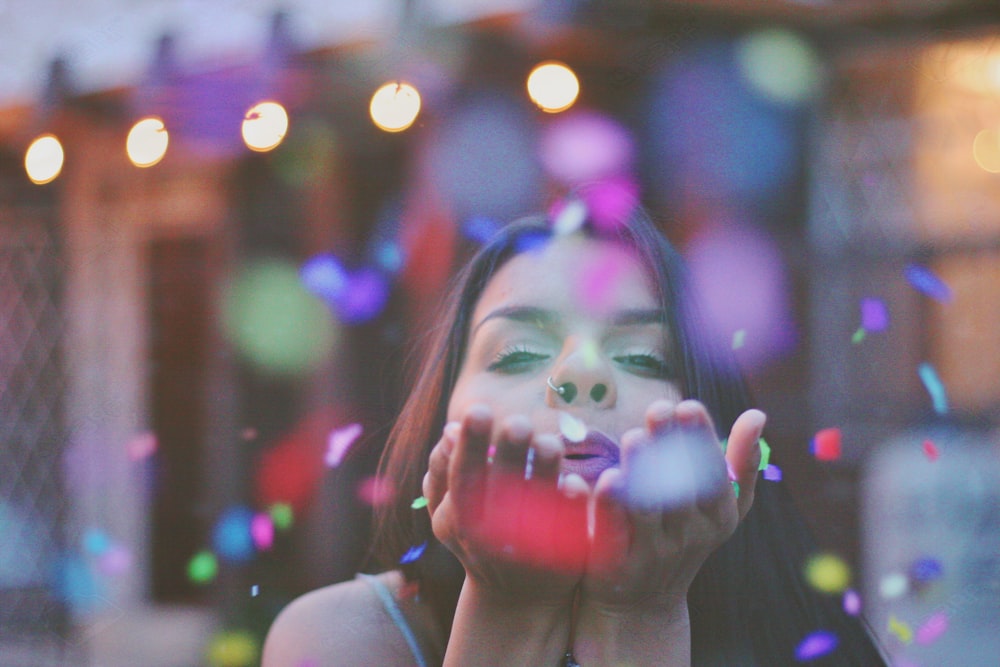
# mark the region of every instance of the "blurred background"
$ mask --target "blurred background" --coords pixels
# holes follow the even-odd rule
[[[255,665],[267,626],[292,597],[365,570],[370,508],[392,496],[391,482],[373,477],[382,444],[404,394],[413,354],[455,267],[510,218],[547,207],[570,188],[587,183],[587,203],[603,216],[641,199],[689,261],[715,337],[735,351],[769,420],[766,436],[774,452],[764,483],[788,484],[815,533],[820,549],[802,567],[807,582],[868,617],[895,665],[988,665],[1000,654],[1000,131],[1000,6],[993,0],[285,0],[86,0],[0,0],[0,666],[167,667]]]

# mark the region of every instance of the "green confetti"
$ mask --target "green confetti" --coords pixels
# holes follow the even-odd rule
[[[734,490],[735,496],[738,500],[740,492],[740,487],[737,481],[731,481]]]
[[[761,452],[761,460],[757,471],[762,471],[766,469],[769,464],[771,448],[764,438],[759,438],[759,444]]]
[[[852,344],[857,344],[864,340],[866,336],[866,331],[863,327],[859,327],[854,333],[851,340]]]
[[[732,349],[735,350],[739,349],[744,346],[745,342],[746,331],[743,328],[734,332],[732,342]]]
[[[189,579],[196,584],[204,584],[210,582],[216,577],[218,570],[218,563],[214,554],[208,551],[203,551],[196,553],[189,562],[187,570]]]
[[[723,453],[725,454],[727,450],[728,444],[728,438],[724,438],[719,443]]]
[[[411,504],[411,508],[415,510],[423,508],[427,506],[428,502],[427,497],[421,496],[413,500]]]
[[[276,503],[269,508],[269,513],[275,527],[280,530],[286,530],[290,528],[293,522],[293,514],[292,507],[287,503]]]

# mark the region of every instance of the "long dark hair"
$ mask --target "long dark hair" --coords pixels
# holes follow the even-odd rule
[[[697,665],[776,665],[793,663],[796,645],[812,631],[827,631],[838,637],[838,647],[828,658],[814,660],[812,664],[872,666],[885,664],[860,620],[841,611],[838,599],[812,591],[802,580],[801,567],[815,546],[783,485],[760,481],[753,507],[732,538],[708,558],[694,581],[688,597],[692,631],[692,664]],[[555,233],[548,217],[539,215],[513,222],[480,249],[456,277],[437,328],[430,332],[421,369],[389,438],[379,466],[379,476],[393,484],[395,500],[376,508],[373,553],[381,567],[397,567],[401,556],[414,546],[426,544],[422,557],[401,567],[408,579],[419,582],[422,598],[434,609],[443,627],[449,632],[464,574],[461,565],[433,536],[427,511],[411,509],[411,501],[419,496],[429,454],[445,425],[447,406],[465,354],[472,313],[488,281],[512,257],[549,240]],[[737,416],[751,405],[746,385],[729,351],[710,348],[699,321],[681,258],[642,209],[637,206],[621,224],[607,225],[586,221],[581,229],[590,236],[620,243],[633,252],[650,276],[671,337],[664,348],[671,351],[684,396],[702,401],[714,418],[718,432],[726,435]]]

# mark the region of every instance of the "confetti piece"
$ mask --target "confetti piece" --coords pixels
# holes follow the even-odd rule
[[[428,505],[428,500],[425,496],[421,496],[413,500],[411,504],[411,508],[415,510],[422,509]]]
[[[861,326],[860,330],[871,332],[883,331],[889,326],[889,315],[885,303],[879,299],[868,297],[861,300],[860,308],[861,310]]]
[[[851,340],[852,344],[858,344],[864,340],[866,336],[866,331],[863,327],[859,327],[852,336]]]
[[[200,584],[205,584],[210,582],[216,577],[218,570],[218,563],[214,554],[208,551],[201,551],[194,555],[188,564],[187,573],[189,578],[193,583]]]
[[[913,632],[908,624],[900,620],[895,615],[890,614],[888,621],[888,629],[889,633],[897,637],[902,643],[907,644],[911,643],[913,639]]]
[[[258,663],[259,653],[259,642],[253,634],[245,630],[233,630],[221,633],[212,638],[206,650],[206,656],[209,667],[248,667]]]
[[[83,537],[83,547],[86,552],[92,555],[99,556],[105,553],[111,547],[111,540],[105,532],[99,529],[92,528],[87,530]]]
[[[734,332],[732,340],[732,349],[735,350],[739,349],[744,346],[745,342],[746,334],[746,329],[740,329]]]
[[[587,428],[585,424],[568,413],[564,412],[560,412],[559,417],[559,426],[561,434],[572,442],[581,442],[586,438],[587,432]]]
[[[832,652],[837,646],[839,642],[837,636],[830,632],[821,630],[807,635],[799,644],[796,649],[795,655],[797,660],[801,662],[810,661],[828,654]]]
[[[939,451],[935,444],[930,439],[923,441],[922,447],[925,457],[932,462],[937,461],[940,455]]]
[[[945,303],[952,301],[952,294],[951,290],[936,274],[926,267],[916,264],[908,264],[905,269],[905,275],[910,284],[915,289],[936,300]]]
[[[400,558],[400,564],[405,564],[413,562],[419,559],[424,552],[427,546],[427,541],[420,544],[409,548],[407,552]]]
[[[781,470],[777,465],[769,464],[765,469],[763,473],[764,479],[774,482],[782,481],[783,475]]]
[[[915,638],[917,643],[924,645],[930,644],[937,640],[948,629],[948,617],[944,611],[935,613],[931,616],[920,626],[916,632]]]
[[[358,497],[364,502],[374,507],[391,502],[395,497],[396,490],[394,485],[390,480],[386,480],[377,476],[370,476],[360,481],[357,490]]]
[[[909,573],[912,580],[923,583],[929,582],[943,577],[943,566],[939,560],[931,557],[924,557],[916,560],[912,563],[909,569]]]
[[[932,402],[935,412],[939,414],[945,414],[948,410],[947,399],[944,387],[940,380],[936,371],[931,364],[927,362],[922,362],[918,368],[918,374],[932,400]]]
[[[251,596],[253,597],[257,597],[259,593],[259,585],[255,584],[251,586]]]
[[[855,617],[860,614],[862,606],[861,597],[854,589],[849,589],[844,592],[843,601],[842,601],[844,612]]]
[[[275,503],[269,509],[269,514],[275,528],[282,531],[290,529],[293,524],[294,518],[294,514],[291,505],[287,503]]]
[[[909,589],[909,585],[908,578],[901,573],[891,573],[884,576],[879,583],[879,592],[881,597],[886,600],[894,599],[903,596]]]
[[[843,559],[833,553],[816,553],[807,558],[804,567],[804,575],[808,583],[815,589],[824,593],[840,593],[846,590],[850,583],[852,577],[850,568]]]
[[[810,447],[811,452],[816,459],[820,461],[832,461],[837,460],[841,457],[842,441],[841,432],[839,428],[829,428],[818,431],[812,440]]]
[[[155,434],[151,432],[146,432],[136,436],[129,441],[126,447],[129,458],[133,461],[137,461],[145,459],[149,457],[155,453],[157,449],[157,439]]]
[[[758,471],[765,471],[770,464],[771,446],[761,437],[758,442],[760,447],[761,455],[760,463],[758,467]]]
[[[254,544],[250,529],[255,515],[250,509],[240,506],[236,506],[226,509],[221,515],[213,528],[212,543],[215,551],[220,558],[229,562],[247,562],[254,554]]]
[[[328,446],[325,458],[325,462],[328,467],[334,468],[340,465],[351,446],[363,432],[363,428],[361,424],[357,423],[353,423],[331,432],[328,439]]]
[[[480,244],[485,244],[500,231],[501,225],[494,220],[487,217],[475,216],[465,221],[462,226],[462,233],[469,239]]]
[[[738,499],[740,494],[740,486],[737,481],[733,480],[731,482],[734,492],[736,498]]]
[[[98,568],[101,573],[110,576],[114,576],[122,574],[131,569],[133,559],[130,550],[123,546],[117,544],[113,544],[98,558]]]
[[[586,220],[588,213],[586,203],[582,200],[576,198],[565,201],[561,209],[556,215],[553,224],[553,230],[556,235],[567,235],[579,229]]]
[[[256,439],[258,434],[257,430],[251,427],[247,427],[241,431],[241,439],[248,442]]]
[[[267,550],[272,547],[274,538],[274,530],[275,526],[273,518],[269,514],[261,513],[256,513],[252,519],[250,529],[251,537],[257,550]]]

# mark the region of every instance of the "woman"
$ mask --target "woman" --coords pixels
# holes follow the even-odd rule
[[[581,209],[576,202],[553,224],[542,216],[514,223],[481,249],[460,275],[416,384],[389,439],[379,473],[395,485],[396,501],[377,510],[377,547],[391,571],[328,587],[299,598],[278,615],[264,647],[264,667],[319,665],[780,665],[794,663],[796,645],[811,632],[825,630],[837,637],[836,649],[811,664],[884,665],[860,621],[841,612],[838,600],[810,591],[799,574],[811,546],[780,485],[756,482],[764,414],[748,408],[743,382],[725,351],[709,349],[700,331],[678,256],[640,209],[621,222],[586,220],[567,232],[567,220]],[[426,498],[427,508],[412,508],[417,497]],[[716,432],[729,434],[721,448]]]

